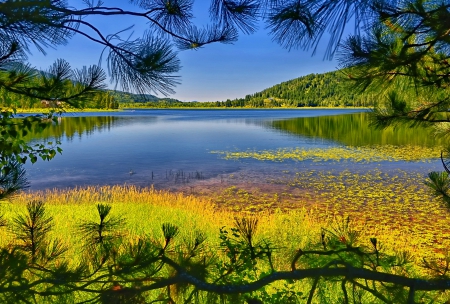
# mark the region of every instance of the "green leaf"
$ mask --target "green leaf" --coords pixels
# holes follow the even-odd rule
[[[35,155],[31,154],[30,156],[30,160],[33,164],[37,161],[37,157]]]

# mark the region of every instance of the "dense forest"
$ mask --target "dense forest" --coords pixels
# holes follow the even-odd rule
[[[243,98],[223,101],[195,102],[184,102],[171,98],[159,98],[153,95],[141,95],[113,90],[102,90],[95,94],[94,98],[81,103],[80,106],[84,108],[101,109],[134,108],[139,107],[166,108],[189,107],[234,107],[257,108],[292,107],[317,107],[331,107],[352,106],[363,107],[372,106],[376,101],[377,95],[373,93],[362,93],[348,87],[348,83],[345,79],[345,75],[341,70],[320,74],[311,74],[281,83],[257,93],[247,95]],[[0,107],[7,107],[13,106],[23,109],[42,108],[54,106],[53,102],[19,96],[1,89],[0,94]],[[75,84],[68,82],[65,88],[70,91]],[[41,80],[37,79],[33,81],[39,82]]]
[[[345,75],[341,70],[320,74],[311,74],[281,83],[257,93],[247,95],[243,98],[223,101],[195,102],[183,102],[171,99],[161,100],[157,100],[151,103],[140,101],[122,103],[122,100],[119,100],[121,107],[156,107],[160,108],[171,107],[233,107],[256,108],[293,107],[338,107],[347,106],[364,107],[373,106],[377,99],[378,94],[372,93],[362,93],[350,87]]]
[[[68,105],[62,103],[56,98],[49,100],[45,100],[31,97],[21,94],[17,94],[2,87],[0,89],[0,107],[23,109],[48,108]],[[77,107],[97,109],[116,109],[120,107],[117,99],[111,91],[107,90],[98,90],[88,99],[81,98],[76,102]],[[64,98],[73,93],[77,92],[79,84],[68,80],[61,84],[58,88],[53,91],[52,95]],[[31,86],[37,88],[41,86],[47,86],[51,85],[51,79],[44,73],[40,73],[40,75],[29,80]],[[7,77],[5,72],[0,72],[0,79]]]
[[[306,106],[313,107],[317,106],[326,107],[355,106],[361,107],[372,106],[378,97],[374,94],[357,92],[359,91],[350,88],[345,75],[341,70],[320,74],[311,74],[281,83],[257,93],[247,95],[243,98],[222,102],[218,102],[217,105],[229,107],[230,106],[257,107],[302,107]]]

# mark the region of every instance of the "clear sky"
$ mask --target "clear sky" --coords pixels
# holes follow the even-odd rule
[[[283,48],[274,42],[262,25],[257,32],[251,35],[240,34],[239,40],[233,44],[212,44],[200,49],[178,52],[182,67],[179,73],[181,84],[175,88],[176,93],[170,96],[183,101],[212,101],[239,98],[262,90],[282,82],[312,73],[320,73],[337,69],[337,62],[323,59],[325,46],[320,47],[316,55],[311,57],[312,52],[293,49],[289,51]],[[79,35],[73,38],[67,46],[60,46],[56,49],[48,49],[45,56],[34,50],[29,60],[32,65],[40,69],[46,69],[58,58],[65,58],[75,69],[98,63],[102,51],[102,47]],[[102,18],[97,18],[86,19],[100,28],[104,34],[112,34],[134,24],[133,30],[121,35],[125,38],[133,32],[133,37],[137,38],[147,26],[144,21],[136,18],[120,18],[116,17]],[[209,0],[196,0],[194,7],[194,24],[203,25],[209,21],[208,16]],[[118,6],[133,9],[128,3],[122,0],[105,0],[104,6]],[[80,1],[70,0],[70,4],[79,7]]]

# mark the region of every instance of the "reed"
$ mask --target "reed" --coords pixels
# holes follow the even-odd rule
[[[146,235],[156,239],[162,238],[161,227],[163,223],[170,223],[180,227],[180,240],[191,239],[197,230],[203,232],[207,237],[209,245],[213,250],[219,246],[219,229],[224,226],[232,227],[236,217],[249,216],[249,214],[257,218],[259,223],[257,237],[270,240],[277,249],[275,261],[282,268],[288,267],[288,263],[292,254],[310,242],[319,242],[321,228],[326,228],[338,216],[333,208],[327,209],[305,205],[291,210],[267,209],[254,213],[223,208],[213,203],[213,198],[203,198],[189,195],[133,186],[108,186],[104,187],[92,187],[61,190],[56,189],[36,192],[22,193],[12,200],[1,205],[1,210],[8,222],[18,214],[25,211],[27,202],[34,200],[45,201],[49,215],[53,217],[55,226],[52,236],[63,240],[70,249],[67,254],[75,261],[79,255],[81,241],[77,230],[80,223],[89,220],[95,220],[96,214],[95,206],[99,203],[106,203],[112,205],[112,214],[123,216],[126,221],[123,228],[124,237],[129,240],[135,239],[139,236]],[[364,239],[369,243],[371,237],[376,237],[382,244],[386,244],[385,249],[392,252],[404,250],[414,254],[418,260],[436,251],[436,236],[419,231],[421,227],[416,223],[411,225],[404,216],[399,218],[405,220],[404,225],[389,226],[386,221],[380,219],[379,224],[364,225],[362,221],[354,220],[355,227],[361,230]],[[13,241],[13,235],[6,229],[0,229],[0,244],[4,246]],[[437,226],[442,224],[439,220]],[[353,216],[356,212],[350,212]]]

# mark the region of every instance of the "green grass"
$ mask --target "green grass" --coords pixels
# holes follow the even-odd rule
[[[223,226],[232,227],[235,217],[253,215],[259,218],[258,237],[272,239],[287,253],[291,253],[308,242],[318,240],[320,227],[326,227],[331,220],[338,215],[349,216],[353,220],[354,226],[361,230],[368,242],[370,237],[377,237],[390,250],[406,250],[412,252],[419,259],[432,254],[441,253],[450,246],[450,231],[447,227],[447,210],[419,182],[422,177],[405,173],[390,177],[376,170],[363,175],[346,172],[338,174],[316,172],[311,174],[299,173],[293,178],[271,181],[283,185],[288,193],[290,188],[301,189],[296,195],[272,195],[262,192],[250,192],[234,185],[206,198],[155,190],[151,188],[138,188],[133,186],[93,187],[68,190],[56,190],[21,194],[9,202],[3,202],[0,209],[9,221],[17,214],[25,211],[26,203],[32,200],[42,200],[46,202],[49,213],[53,216],[55,225],[53,236],[64,240],[75,256],[78,250],[77,225],[86,220],[94,220],[96,215],[95,205],[99,203],[107,203],[112,205],[112,214],[122,216],[127,220],[123,228],[127,238],[134,239],[141,235],[149,235],[156,238],[162,238],[161,227],[163,223],[171,223],[180,227],[181,237],[190,239],[197,230],[205,233],[213,246],[217,246],[219,229]],[[0,233],[0,242],[3,246],[12,241],[12,237],[4,228]]]
[[[77,226],[83,221],[96,219],[96,203],[110,203],[112,207],[112,214],[122,216],[127,220],[123,228],[126,238],[131,240],[143,235],[149,235],[157,239],[162,237],[161,227],[163,223],[171,223],[180,227],[180,239],[191,239],[196,231],[200,231],[206,234],[213,246],[217,246],[220,226],[233,226],[234,217],[241,214],[217,208],[210,201],[196,197],[162,191],[157,191],[152,188],[137,188],[132,186],[120,187],[110,187],[90,188],[59,191],[57,190],[24,194],[18,196],[9,202],[4,202],[1,207],[6,219],[11,220],[16,214],[24,212],[28,201],[33,200],[42,200],[46,202],[47,210],[54,219],[55,228],[51,236],[62,239],[71,249],[68,255],[78,255],[80,240],[77,236]],[[293,243],[289,241],[294,239],[306,241],[306,236],[312,233],[315,229],[311,229],[312,225],[307,229],[305,225],[298,226],[295,230],[289,231],[282,227],[288,222],[292,224],[305,217],[306,210],[298,210],[289,214],[282,213],[270,214],[264,211],[258,216],[260,220],[260,237],[275,238],[292,249]],[[4,228],[0,233],[1,246],[12,241],[12,236]],[[296,243],[295,248],[302,243]]]
[[[353,228],[362,231],[362,244],[370,245],[369,237],[377,237],[388,253],[405,250],[412,254],[417,262],[430,255],[443,254],[445,248],[449,248],[450,232],[447,228],[447,210],[418,183],[420,176],[402,175],[388,176],[376,170],[363,175],[347,172],[339,174],[324,172],[297,173],[295,177],[286,179],[275,179],[271,182],[289,188],[303,189],[301,198],[285,195],[276,197],[260,191],[266,202],[273,201],[272,205],[262,205],[259,196],[234,185],[207,198],[132,186],[92,187],[67,190],[52,190],[20,194],[9,202],[2,202],[1,210],[8,222],[17,214],[25,212],[26,204],[31,200],[45,200],[48,212],[53,217],[55,226],[51,236],[61,239],[70,249],[65,255],[75,265],[82,256],[82,240],[77,232],[78,225],[84,221],[96,219],[96,203],[106,203],[112,205],[112,215],[123,216],[126,220],[122,231],[126,240],[133,242],[138,236],[147,235],[163,244],[162,223],[171,223],[180,227],[180,235],[176,237],[177,242],[192,240],[196,231],[201,231],[206,235],[208,248],[220,257],[224,255],[219,246],[219,229],[224,226],[233,227],[235,217],[252,215],[258,218],[257,240],[270,239],[276,248],[273,258],[275,268],[288,271],[294,253],[310,243],[320,242],[321,227],[329,228],[331,223],[342,215],[351,217]],[[0,243],[3,247],[14,241],[8,229],[0,229]],[[301,281],[292,286],[295,290],[307,293],[310,285],[310,281]],[[340,291],[330,287],[324,287],[328,297],[335,300]],[[267,288],[274,290],[283,286],[283,281]],[[261,207],[248,211],[249,205],[257,206]]]

